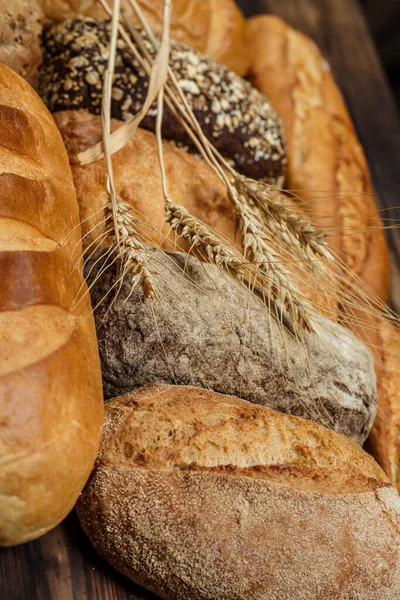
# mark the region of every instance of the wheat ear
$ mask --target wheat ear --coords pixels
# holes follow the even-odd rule
[[[125,276],[130,275],[130,282],[132,290],[136,289],[140,285],[143,289],[144,294],[148,298],[153,298],[157,297],[156,288],[153,277],[154,273],[150,266],[151,262],[151,252],[139,239],[134,217],[131,212],[130,207],[117,196],[116,210],[115,211],[110,203],[106,208],[106,213],[110,223],[116,223],[116,231],[114,234],[114,245],[121,259],[122,266]]]
[[[235,173],[233,184],[240,195],[252,203],[265,213],[264,225],[270,231],[271,235],[283,241],[290,251],[302,258],[307,266],[313,268],[316,263],[316,259],[322,258],[329,262],[333,262],[333,257],[329,249],[323,232],[316,229],[311,222],[289,206],[286,198],[281,191],[261,181],[256,181]]]

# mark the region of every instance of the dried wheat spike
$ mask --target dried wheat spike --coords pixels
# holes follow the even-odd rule
[[[142,286],[145,297],[151,299],[156,297],[156,289],[150,264],[151,257],[149,251],[139,239],[137,230],[135,224],[135,220],[131,213],[129,206],[117,196],[116,201],[115,221],[118,233],[119,243],[114,242],[122,261],[122,268],[123,276],[130,275],[131,279],[132,291],[140,285]],[[107,221],[114,223],[112,206],[111,203],[106,207]]]
[[[317,266],[326,266],[318,259],[323,258],[329,262],[333,261],[324,233],[315,229],[311,222],[296,212],[288,205],[284,196],[280,191],[261,181],[255,181],[237,174],[232,182],[238,193],[256,206],[262,209],[270,218],[265,219],[264,225],[276,239],[282,241],[289,252],[294,253],[305,261],[306,266],[313,270]]]
[[[282,263],[283,259],[282,255],[278,254],[270,244],[269,239],[255,213],[248,205],[245,197],[239,196],[235,202],[238,213],[238,220],[243,242],[244,253],[247,259],[256,265],[263,276],[263,282],[266,286],[271,300],[276,307],[283,306],[291,321],[294,330],[301,329],[312,332],[312,327],[309,321],[309,306],[305,301],[300,299],[300,292],[291,282],[293,275]]]
[[[166,205],[166,210],[165,219],[170,225],[172,229],[177,235],[182,237],[194,248],[205,254],[209,261],[221,267],[236,279],[241,279],[244,272],[244,260],[239,256],[202,222],[188,212],[183,206],[177,205],[169,201]]]

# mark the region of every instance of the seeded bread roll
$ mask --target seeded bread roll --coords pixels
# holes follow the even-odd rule
[[[263,14],[248,20],[248,42],[252,57],[252,63],[249,75],[250,80],[261,92],[269,95],[284,122],[288,143],[288,166],[286,188],[295,190],[304,201],[314,222],[330,233],[330,242],[344,259],[349,268],[382,300],[387,301],[390,287],[390,269],[388,253],[382,227],[373,198],[368,165],[342,97],[337,87],[328,64],[312,41],[277,17]]]
[[[245,38],[245,19],[233,0],[174,0],[172,4],[171,25],[171,37],[177,41],[194,48],[226,66],[242,76],[246,74],[249,66],[249,55]],[[61,21],[78,14],[105,19],[107,15],[98,0],[40,0],[42,4],[46,15],[49,19]],[[160,33],[162,28],[163,0],[137,0],[154,33]],[[126,2],[126,8],[132,20],[136,20],[129,4]]]
[[[37,72],[41,59],[40,38],[43,27],[44,15],[39,2],[35,0],[0,0],[0,61],[23,77],[32,85],[37,85]]]
[[[4,65],[0,66],[0,374],[0,545],[10,546],[36,538],[57,525],[71,510],[91,471],[99,445],[103,415],[103,400],[98,347],[88,291],[83,279],[78,205],[66,151],[54,121],[38,96],[25,81]]]
[[[181,86],[205,134],[238,171],[252,178],[265,180],[272,183],[283,183],[286,162],[282,123],[266,97],[237,75],[206,57],[182,45],[172,43],[170,61],[173,66]],[[68,19],[45,32],[43,45],[44,59],[40,72],[40,93],[51,112],[69,109],[85,108],[95,114],[100,114],[103,75],[106,67],[111,23],[94,19]],[[139,111],[147,91],[148,77],[124,42],[120,39],[116,64],[116,77],[113,85],[111,113],[114,118],[126,120]],[[163,137],[195,151],[194,145],[166,106],[163,121]],[[155,106],[141,123],[144,128],[154,130],[156,110]]]
[[[76,506],[84,530],[97,550],[115,567],[133,580],[168,600],[312,600],[397,600],[400,596],[400,500],[373,459],[351,441],[314,423],[258,407],[239,399],[195,388],[172,386],[149,386],[108,402],[102,443],[94,471]]]

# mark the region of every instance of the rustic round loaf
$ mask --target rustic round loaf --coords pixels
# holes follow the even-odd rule
[[[173,0],[172,7],[170,28],[172,38],[206,54],[241,75],[245,75],[249,66],[249,55],[246,42],[245,27],[245,19],[234,0]],[[102,18],[106,18],[107,14],[98,0],[40,0],[46,16],[50,19],[61,21],[69,17],[80,15]],[[138,0],[139,5],[154,33],[160,33],[162,29],[163,0]],[[136,21],[133,11],[128,3],[124,3],[131,20]]]
[[[106,417],[101,447],[93,473],[77,504],[78,514],[84,530],[97,550],[122,573],[167,600],[396,600],[400,597],[400,500],[376,462],[353,442],[312,422],[275,412],[238,399],[195,388],[163,385],[146,387],[106,403]]]
[[[210,59],[183,45],[172,42],[170,60],[180,84],[206,136],[239,172],[255,179],[264,179],[271,183],[282,183],[286,164],[285,148],[282,123],[269,101],[246,81]],[[96,114],[100,114],[103,76],[106,67],[110,34],[110,22],[87,18],[75,18],[54,26],[45,33],[43,44],[44,61],[40,71],[40,92],[44,101],[52,112],[70,109],[85,108]],[[111,114],[114,118],[127,120],[139,111],[143,104],[148,84],[147,75],[123,40],[119,40],[112,96]],[[194,147],[182,127],[166,106],[163,121],[163,138],[170,139],[194,152]],[[154,106],[143,121],[142,126],[152,131],[155,127],[156,106]]]
[[[32,85],[37,84],[37,70],[41,60],[40,38],[43,27],[44,16],[38,0],[0,0],[0,61],[23,77]]]
[[[364,442],[371,428],[376,412],[376,389],[372,358],[367,348],[348,331],[316,314],[314,325],[318,334],[304,334],[304,341],[297,340],[262,309],[254,297],[232,280],[222,276],[215,265],[201,263],[197,258],[179,253],[155,250],[153,265],[155,286],[160,299],[156,301],[146,300],[141,289],[132,290],[130,276],[126,277],[117,299],[112,292],[120,273],[115,264],[103,271],[104,262],[96,252],[87,265],[88,280],[91,285],[92,305],[97,307],[95,314],[105,397],[111,398],[146,384],[162,382],[197,386],[239,396],[257,404],[317,421],[341,432],[359,443]]]

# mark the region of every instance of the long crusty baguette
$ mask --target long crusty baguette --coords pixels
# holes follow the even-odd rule
[[[172,600],[373,600],[397,600],[400,596],[400,500],[376,462],[355,443],[312,422],[258,407],[239,399],[196,388],[163,385],[145,387],[107,403],[104,433],[96,466],[77,506],[83,528],[98,551],[120,571],[164,598]]]
[[[328,238],[334,247],[341,252],[347,265],[383,300],[387,301],[390,279],[390,271],[387,249],[374,202],[370,194],[372,190],[366,160],[340,93],[334,81],[328,64],[312,41],[277,17],[265,15],[248,19],[248,36],[252,59],[250,79],[261,92],[267,93],[281,116],[286,128],[288,155],[287,187],[298,190],[314,220],[329,232],[329,227],[336,229],[343,227],[343,234]],[[369,440],[368,447],[396,486],[400,484],[400,450],[399,446],[400,394],[398,361],[400,352],[399,329],[376,316],[367,317],[364,313],[362,320],[371,319],[370,329],[357,326],[357,322],[350,324],[353,331],[370,346],[375,358],[379,400],[378,416]]]
[[[348,267],[362,279],[382,300],[387,301],[390,282],[390,269],[387,247],[373,198],[369,172],[364,153],[358,140],[348,112],[327,63],[314,43],[303,34],[293,29],[278,17],[263,14],[248,20],[248,42],[252,60],[249,77],[254,86],[269,97],[285,125],[288,150],[288,162],[286,188],[293,190],[305,201],[313,221],[330,234],[329,242],[343,257]]]
[[[11,545],[35,538],[56,525],[72,508],[92,468],[100,440],[103,411],[101,377],[97,343],[89,296],[83,280],[78,205],[66,151],[54,121],[38,96],[28,84],[4,65],[0,66],[0,411],[0,545]]]

